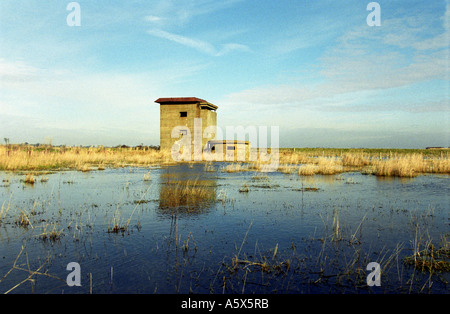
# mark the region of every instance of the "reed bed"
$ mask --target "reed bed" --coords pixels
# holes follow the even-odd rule
[[[27,173],[25,177],[24,182],[29,184],[33,184],[37,181],[36,180],[33,174],[29,173]]]
[[[300,166],[298,170],[298,174],[301,176],[312,176],[316,174],[317,172],[317,167],[314,165],[307,164],[305,165]]]
[[[336,159],[333,158],[319,157],[317,161],[318,170],[317,171],[318,174],[329,175],[335,174],[343,172],[343,169],[340,161]]]
[[[372,174],[380,176],[412,177],[426,173],[450,174],[450,162],[447,149],[437,150],[406,150],[400,149],[394,150],[372,149],[317,149],[280,149],[277,170],[284,173],[297,173],[305,176],[318,174],[327,175],[337,174],[346,171],[360,171],[366,174]],[[95,170],[103,170],[107,167],[120,167],[129,166],[144,167],[156,164],[174,164],[170,151],[163,151],[156,149],[116,148],[92,147],[55,147],[48,145],[41,147],[36,147],[28,145],[0,145],[0,170],[7,171],[34,171],[68,169],[73,169],[84,172]],[[247,162],[233,162],[221,168],[222,172],[262,171],[270,171],[273,160],[264,158],[257,154],[258,158]],[[212,162],[205,162],[205,171],[215,171]],[[25,183],[33,183],[33,173],[25,179]]]
[[[222,172],[226,172],[231,173],[236,172],[249,171],[249,166],[241,163],[232,163],[234,164],[230,164],[222,168]]]
[[[193,209],[198,207],[205,202],[213,201],[215,197],[214,191],[204,182],[197,180],[189,180],[185,181],[173,181],[165,183],[161,188],[160,197],[160,205],[167,208],[176,209],[183,207],[188,209]]]
[[[433,272],[431,271],[444,272],[450,272],[450,248],[448,240],[445,242],[443,247],[436,248],[430,241],[423,250],[415,250],[414,254],[410,256],[404,257],[404,263],[422,271]]]
[[[342,160],[342,165],[344,166],[363,167],[369,165],[370,161],[370,157],[367,156],[363,153],[347,153],[343,155]]]
[[[425,159],[422,154],[413,154],[408,156],[395,157],[390,159],[378,160],[371,162],[372,169],[372,173],[378,176],[388,176],[409,177],[413,177],[423,173],[437,173],[450,174],[450,159]]]
[[[425,170],[424,162],[422,158],[418,158],[416,156],[413,158],[407,158],[395,159],[383,160],[375,161],[372,165],[372,173],[378,176],[388,176],[409,177],[413,177]]]
[[[333,175],[348,171],[360,171],[365,174],[371,174],[379,176],[414,177],[421,174],[431,173],[444,174],[450,174],[450,162],[447,149],[437,150],[409,150],[399,149],[395,150],[369,149],[356,149],[350,150],[328,149],[301,149],[297,150],[287,149],[282,149],[279,153],[279,165],[277,171],[284,173],[291,173],[296,172],[301,176],[310,176],[318,174],[323,175]],[[267,164],[259,159],[249,164],[248,170],[260,171]]]
[[[338,156],[330,157],[318,157],[310,160],[309,162],[299,166],[298,174],[304,176],[319,174],[326,175],[337,174],[346,171],[360,171],[365,174],[372,174],[378,176],[414,177],[421,174],[433,173],[442,174],[450,174],[450,159],[446,156],[437,156],[433,157],[427,156],[421,153],[403,154],[391,154],[390,157],[380,157],[376,155],[371,156],[361,153],[345,153],[342,157]]]
[[[105,169],[106,166],[111,167],[136,166],[146,166],[163,163],[173,163],[170,152],[153,149],[143,150],[137,150],[133,148],[96,148],[72,147],[68,148],[58,147],[38,148],[27,146],[17,146],[9,147],[2,145],[0,148],[0,170],[15,171],[38,170],[61,169],[75,169],[79,171],[89,171],[95,168],[101,170]]]
[[[313,162],[314,156],[314,155],[309,153],[303,152],[298,152],[287,150],[281,150],[279,153],[279,157],[280,163],[285,164],[305,164]]]

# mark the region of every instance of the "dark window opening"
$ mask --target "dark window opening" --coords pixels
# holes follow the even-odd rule
[[[227,146],[227,150],[235,150],[235,146]]]
[[[187,117],[187,112],[180,112],[180,117]]]

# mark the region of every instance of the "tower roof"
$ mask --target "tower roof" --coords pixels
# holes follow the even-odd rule
[[[169,98],[159,98],[154,102],[161,104],[199,104],[203,107],[204,105],[206,108],[215,110],[219,108],[216,106],[210,103],[205,100],[195,97],[171,97]]]

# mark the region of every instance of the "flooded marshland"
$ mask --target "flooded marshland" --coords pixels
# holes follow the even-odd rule
[[[420,175],[413,178],[380,177],[359,172],[348,172],[332,175],[301,176],[296,173],[242,171],[224,172],[225,163],[198,163],[167,166],[108,168],[102,171],[58,171],[35,176],[32,181],[26,182],[24,173],[0,172],[0,292],[17,293],[337,293],[447,293],[449,279],[449,175]],[[68,286],[66,279],[70,272],[66,266],[72,262],[79,263],[81,272],[81,286]],[[369,286],[367,265],[373,261],[380,265],[380,285]]]

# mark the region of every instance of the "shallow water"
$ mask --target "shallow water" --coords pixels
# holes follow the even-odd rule
[[[23,183],[24,175],[0,172],[0,198],[4,214],[0,226],[0,292],[23,293],[308,293],[446,293],[450,274],[443,272],[425,272],[403,263],[404,258],[413,254],[415,248],[423,249],[430,243],[439,248],[449,237],[449,176],[425,175],[410,179],[384,178],[352,172],[329,176],[300,177],[296,174],[247,172],[229,173],[220,171],[224,164],[217,163],[207,172],[203,164],[152,167],[149,181],[143,179],[149,168],[123,168],[86,172],[66,171],[43,175],[49,180],[31,185]],[[173,208],[169,207],[170,183],[194,179],[207,190],[205,198]],[[370,271],[365,269],[369,262],[378,262],[382,269],[381,286],[367,287],[366,278]],[[70,271],[65,269],[69,262],[78,262],[81,268],[81,287],[69,287],[65,280]],[[31,225],[24,227],[16,223],[21,211],[27,214]],[[61,234],[57,240],[42,239],[42,234],[54,229]],[[109,233],[114,222],[126,227],[125,232]],[[23,281],[39,267],[39,274],[32,275],[33,281]]]

